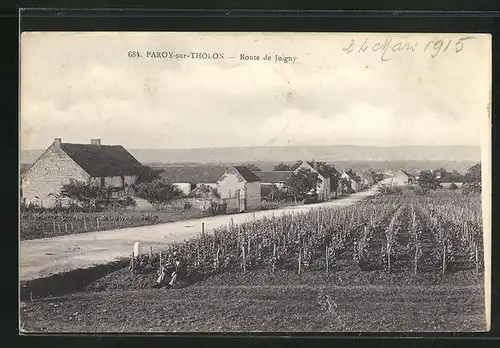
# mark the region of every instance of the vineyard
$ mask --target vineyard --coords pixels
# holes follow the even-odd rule
[[[150,214],[139,214],[133,215],[116,212],[99,212],[41,211],[22,211],[20,215],[20,240],[50,237],[75,233],[106,230],[155,224],[159,222],[158,216]]]
[[[306,213],[275,216],[237,225],[233,224],[214,230],[213,234],[204,234],[180,244],[170,246],[166,253],[145,255],[139,260],[135,260],[135,273],[158,269],[160,264],[169,263],[168,257],[175,249],[183,256],[190,275],[194,272],[205,276],[228,272],[247,272],[251,270],[268,269],[272,271],[285,270],[300,273],[310,271],[332,272],[339,271],[384,271],[390,273],[404,272],[411,276],[424,272],[448,273],[463,270],[473,270],[480,274],[483,269],[483,246],[481,202],[479,197],[449,196],[438,196],[420,197],[402,195],[379,197],[363,203],[343,208],[313,209]]]

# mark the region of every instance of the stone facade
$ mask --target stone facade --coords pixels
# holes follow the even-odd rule
[[[60,139],[56,139],[53,143],[22,176],[21,182],[22,190],[22,194],[21,201],[27,205],[32,204],[46,208],[50,208],[59,206],[66,207],[70,204],[70,200],[60,196],[60,192],[63,186],[70,183],[71,179],[78,181],[88,182],[99,186],[103,186],[107,188],[112,187],[121,189],[112,193],[112,196],[116,197],[128,195],[134,197],[135,193],[132,185],[137,181],[137,176],[133,176],[93,177],[81,167],[65,152],[61,148]]]
[[[89,181],[90,175],[86,172],[64,152],[57,147],[57,144],[52,144],[32,166],[23,174],[22,183],[23,200],[27,204],[31,203],[43,207],[53,207],[58,205],[58,196],[63,185],[68,184],[71,179],[82,181]],[[60,199],[61,205],[65,206],[69,204],[69,199]]]

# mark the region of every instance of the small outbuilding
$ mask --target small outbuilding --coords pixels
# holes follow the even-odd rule
[[[217,182],[217,190],[220,197],[227,205],[226,212],[242,212],[246,211],[257,210],[261,208],[261,178],[259,177],[246,166],[229,166]]]

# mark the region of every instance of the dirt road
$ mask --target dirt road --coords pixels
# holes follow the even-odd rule
[[[378,186],[375,186],[365,191],[356,193],[348,197],[334,201],[316,204],[290,207],[280,209],[230,215],[223,215],[192,220],[188,220],[149,226],[84,233],[33,240],[21,241],[20,246],[20,279],[24,281],[48,276],[54,274],[80,268],[85,268],[100,264],[104,264],[131,255],[134,243],[138,241],[148,250],[150,246],[157,248],[173,242],[179,242],[196,236],[201,230],[201,226],[203,221],[206,233],[210,233],[215,228],[229,224],[231,218],[235,224],[254,219],[258,219],[268,216],[286,214],[293,212],[302,212],[321,207],[345,206],[357,203],[368,197],[376,194]]]

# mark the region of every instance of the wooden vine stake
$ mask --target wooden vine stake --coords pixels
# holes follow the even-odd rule
[[[135,260],[134,253],[132,253],[131,262],[131,267],[132,275],[134,275],[135,271]]]
[[[215,267],[217,271],[219,268],[219,259],[220,247],[217,248],[216,259],[216,267]]]
[[[159,258],[159,271],[162,272],[162,262],[163,262],[162,258],[163,254],[162,256],[162,251],[160,251]]]
[[[274,242],[273,247],[273,260],[272,269],[273,273],[275,271],[276,257],[276,245]]]
[[[298,265],[298,273],[300,276],[301,272],[302,256],[300,244],[299,243],[299,248]]]
[[[418,244],[416,244],[415,248],[414,265],[414,276],[418,275],[417,274],[418,264],[418,253],[419,247],[418,249]]]
[[[150,260],[152,260],[153,257],[152,246],[150,246],[150,250],[149,255]]]
[[[446,262],[446,248],[444,244],[443,245],[443,250],[442,267],[442,272],[443,276],[445,274]]]
[[[476,272],[479,273],[479,262],[478,251],[478,247],[476,243],[475,246],[475,258],[476,268]]]
[[[246,266],[245,251],[245,247],[246,246],[242,245],[242,257],[243,269],[243,273],[247,272],[246,271]]]
[[[326,265],[326,273],[330,272],[329,271],[329,249],[327,244],[326,249],[326,254],[325,252],[326,261],[325,259]]]

